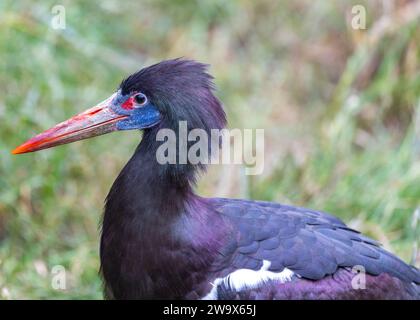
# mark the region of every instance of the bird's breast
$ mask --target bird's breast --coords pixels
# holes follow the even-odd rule
[[[110,224],[105,213],[103,231],[101,241],[101,269],[107,291],[112,292],[112,297],[125,299],[130,298],[142,299],[153,298],[183,298],[187,297],[196,298],[203,296],[209,287],[208,271],[214,260],[219,248],[223,244],[218,240],[223,238],[220,234],[221,228],[211,228],[218,219],[214,219],[212,224],[202,219],[196,219],[189,215],[182,215],[170,222],[157,225],[136,219],[126,223],[116,223]]]

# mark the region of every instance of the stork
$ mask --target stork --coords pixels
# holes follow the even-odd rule
[[[195,193],[196,176],[207,167],[202,163],[158,163],[156,155],[162,142],[157,137],[161,129],[170,129],[178,135],[180,122],[186,122],[188,131],[200,128],[210,135],[211,130],[225,128],[226,118],[222,105],[214,93],[212,78],[207,71],[207,65],[186,59],[172,59],[145,68],[124,79],[116,92],[103,102],[39,134],[13,150],[14,154],[32,152],[119,130],[143,130],[143,136],[134,154],[118,176],[106,198],[100,246],[101,272],[103,278],[105,297],[112,299],[397,299],[420,299],[420,272],[381,247],[379,243],[350,228],[338,218],[320,211],[270,202],[221,198],[204,198]],[[364,283],[359,287],[354,277],[361,277]]]

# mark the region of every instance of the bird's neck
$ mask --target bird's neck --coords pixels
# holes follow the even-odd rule
[[[225,229],[224,222],[211,205],[209,201],[194,194],[192,190],[191,181],[187,179],[181,179],[181,173],[161,167],[156,160],[154,147],[144,137],[136,152],[122,171],[112,187],[107,199],[103,222],[101,246],[101,264],[106,286],[112,288],[113,296],[121,298],[127,297],[148,298],[155,297],[178,298],[187,296],[192,290],[196,281],[205,281],[206,271],[212,263],[224,239]],[[158,276],[162,279],[156,283],[150,282],[151,276]],[[199,274],[185,274],[186,270],[200,270]],[[193,173],[185,172],[186,176]],[[182,281],[177,280],[182,275]]]
[[[188,203],[194,201],[195,196],[192,190],[191,184],[187,176],[177,172],[176,167],[169,168],[168,166],[159,164],[156,159],[156,144],[150,143],[149,138],[145,136],[137,148],[135,153],[123,169],[114,183],[107,198],[107,206],[117,204],[124,207],[124,214],[127,218],[141,215],[143,219],[166,219],[175,217],[184,212]]]

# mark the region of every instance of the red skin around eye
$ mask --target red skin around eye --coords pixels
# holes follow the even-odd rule
[[[129,98],[122,104],[121,105],[122,108],[126,110],[132,110],[134,108],[133,104],[134,106],[133,98],[131,97]]]

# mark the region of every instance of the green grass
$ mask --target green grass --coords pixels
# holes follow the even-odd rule
[[[104,199],[112,182],[133,151],[140,138],[137,132],[116,133],[32,154],[12,156],[9,151],[33,135],[104,99],[114,91],[123,77],[144,66],[166,58],[184,56],[209,63],[228,115],[230,128],[265,128],[265,170],[262,176],[245,177],[240,167],[210,167],[211,174],[203,177],[198,188],[201,194],[280,201],[330,212],[383,243],[385,247],[409,262],[414,254],[418,266],[420,257],[414,250],[420,234],[412,222],[413,213],[420,204],[420,44],[419,20],[399,23],[392,31],[372,43],[366,42],[372,28],[384,12],[372,2],[366,3],[368,30],[352,31],[346,19],[354,2],[296,1],[145,1],[140,4],[115,1],[65,1],[67,29],[54,31],[50,26],[52,1],[35,2],[5,0],[0,3],[0,283],[0,298],[97,299],[102,298],[98,255],[99,227]],[[53,290],[51,270],[57,264],[66,268],[67,290]]]

